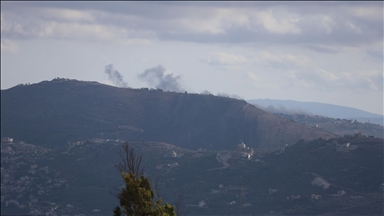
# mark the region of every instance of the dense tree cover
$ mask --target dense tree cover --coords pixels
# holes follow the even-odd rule
[[[122,161],[118,166],[120,173],[125,184],[117,196],[119,199],[122,211],[118,205],[113,211],[114,216],[124,215],[133,216],[140,216],[144,215],[149,216],[175,216],[175,208],[168,203],[164,204],[162,203],[162,199],[158,196],[156,184],[155,187],[155,192],[152,188],[150,180],[144,176],[141,166],[142,157],[141,155],[137,157],[134,152],[134,149],[130,147],[128,143],[123,143],[123,151],[118,152]]]

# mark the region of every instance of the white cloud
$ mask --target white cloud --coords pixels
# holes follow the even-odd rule
[[[287,67],[308,67],[313,65],[315,63],[309,57],[302,55],[296,55],[288,53],[287,54],[283,54],[279,53],[275,54],[265,50],[257,53],[256,55],[251,53],[252,59],[256,61],[255,62],[264,64],[268,64],[273,66],[277,66],[281,65]]]
[[[271,63],[281,63],[282,61],[282,57],[278,55],[273,54],[267,51],[260,51],[256,57],[256,61],[260,62]]]
[[[255,87],[260,88],[264,87],[263,81],[265,80],[251,72],[249,72],[247,73],[248,77],[252,80],[252,83]]]
[[[273,10],[265,11],[259,11],[254,8],[221,8],[223,7],[212,8],[192,7],[194,8],[189,9],[197,12],[193,14],[187,12],[189,10],[181,9],[186,11],[185,16],[175,17],[168,22],[170,27],[170,33],[174,33],[178,34],[183,33],[205,33],[217,35],[222,34],[227,34],[230,29],[243,29],[249,31],[259,31],[259,29],[265,29],[267,32],[275,34],[301,34],[301,29],[296,25],[300,20],[297,15],[292,15],[284,12],[285,17],[276,17],[272,11]]]
[[[147,30],[141,31],[127,28],[124,26],[100,22],[99,18],[117,18],[104,12],[71,10],[67,9],[43,8],[45,9],[33,8],[28,13],[22,14],[7,12],[1,14],[1,29],[2,37],[30,38],[29,39],[37,38],[66,39],[88,41],[105,41],[122,44],[149,44],[155,37],[155,33]],[[131,16],[127,16],[126,19],[131,19]],[[38,13],[31,13],[33,12],[40,12]]]
[[[209,20],[197,19],[183,18],[176,21],[175,22],[180,25],[180,26],[184,31],[191,32],[202,33],[217,34],[221,34],[225,33],[224,29],[222,28],[220,20],[215,19]],[[179,31],[171,30],[175,33]]]
[[[346,80],[351,84],[351,87],[355,87],[363,89],[369,89],[375,91],[383,91],[383,80],[384,76],[382,71],[373,69],[374,70],[365,70],[357,71],[353,73],[350,73]]]
[[[249,26],[249,19],[247,15],[243,13],[243,11],[235,9],[221,8],[217,8],[207,12],[204,10],[197,14],[201,16],[187,16],[182,18],[178,17],[172,20],[173,25],[177,28],[170,30],[174,33],[190,32],[195,33],[223,34],[225,34],[227,30],[238,27]],[[200,10],[197,7],[196,10]]]
[[[234,71],[239,71],[243,69],[243,67],[239,65],[227,65],[223,67],[224,69]]]
[[[293,79],[297,79],[301,83],[316,89],[326,89],[331,91],[336,90],[341,88],[353,90],[355,91],[359,89],[362,89],[374,91],[383,91],[383,74],[378,70],[366,70],[350,72],[344,72],[340,73],[327,71],[323,69],[315,69],[308,71],[299,71],[294,75]]]
[[[276,84],[271,81],[272,80],[266,81],[266,79],[261,77],[262,76],[256,75],[256,74],[252,72],[248,72],[247,74],[247,78],[249,78],[249,80],[254,87],[261,89],[278,89],[279,87],[280,86]]]
[[[339,52],[341,46],[366,46],[380,39],[380,34],[373,24],[377,24],[378,16],[382,20],[383,9],[381,4],[373,4],[364,7],[360,6],[325,4],[319,4],[321,7],[312,6],[308,3],[297,4],[298,7],[281,4],[239,4],[235,6],[228,6],[221,4],[207,6],[202,3],[190,3],[187,8],[182,3],[165,6],[161,4],[144,4],[134,3],[120,4],[120,6],[127,7],[127,12],[109,6],[104,9],[100,5],[80,10],[74,2],[71,9],[62,8],[32,7],[25,6],[24,10],[16,9],[2,11],[2,37],[15,37],[19,36],[34,37],[49,35],[51,39],[56,37],[52,23],[77,25],[86,29],[78,31],[87,32],[93,27],[94,34],[86,34],[80,37],[68,37],[72,39],[93,39],[104,40],[124,41],[128,43],[149,43],[149,41],[158,40],[192,41],[202,43],[214,41],[218,43],[242,44],[247,43],[260,44],[267,47],[272,44],[293,45],[302,45],[309,47],[329,46],[330,42],[334,48],[332,52]],[[96,26],[103,26],[109,33],[98,31]],[[349,37],[352,34],[359,34],[359,37]],[[7,22],[3,22],[3,16],[7,17]],[[357,17],[364,19],[363,21],[354,19]],[[40,34],[31,34],[39,30]],[[342,31],[346,28],[353,31]],[[106,36],[111,33],[115,36]],[[348,40],[342,40],[348,36]]]
[[[123,29],[120,29],[112,27],[108,27],[103,25],[93,24],[66,23],[51,23],[54,25],[49,26],[43,30],[48,30],[51,34],[54,33],[58,35],[56,36],[67,38],[93,38],[103,40],[109,40],[118,38],[126,36],[127,32]],[[49,36],[51,35],[46,35]]]
[[[331,82],[336,81],[340,79],[340,77],[339,77],[334,74],[323,69],[316,69],[316,70],[313,74],[315,78],[319,79],[321,81]]]
[[[203,60],[209,64],[214,65],[228,65],[239,64],[247,62],[247,60],[244,56],[240,55],[236,55],[230,54],[223,52],[216,52],[209,55],[209,56],[203,59]]]
[[[286,18],[281,18],[280,20],[275,17],[271,11],[261,11],[256,14],[256,17],[259,23],[269,32],[279,34],[301,34],[301,30],[295,23],[299,21],[298,20]]]
[[[357,26],[353,23],[351,22],[347,22],[347,26],[354,31],[360,34],[362,33],[362,32],[361,28]]]
[[[41,9],[37,8],[33,11],[38,14],[39,14],[39,16],[45,19],[57,19],[65,21],[85,21],[92,22],[96,21],[96,16],[97,12],[93,11],[84,11],[68,9],[51,8],[47,8]]]
[[[299,55],[287,54],[283,57],[285,57],[285,59],[289,61],[298,67],[308,67],[313,65],[315,63],[308,57],[303,55]]]
[[[19,52],[20,49],[17,43],[8,39],[5,39],[1,41],[1,51],[8,52],[15,54]]]
[[[325,30],[327,34],[330,34],[333,30],[333,29],[337,27],[337,23],[332,19],[332,17],[325,15],[317,17],[318,21],[318,25],[323,29]]]
[[[353,6],[345,7],[351,16],[357,17],[365,19],[374,20],[382,20],[383,18],[383,5],[381,2],[381,7],[377,6],[369,5],[371,6]]]
[[[29,38],[42,38],[65,39],[74,39],[92,41],[107,41],[115,43],[128,44],[147,44],[151,42],[151,37],[147,38],[131,37],[131,34],[136,34],[135,32],[113,25],[106,25],[94,23],[68,22],[34,20],[33,23],[26,22],[24,23],[13,23],[11,24],[7,23],[7,29],[2,29],[2,33],[18,34],[19,36]]]
[[[306,31],[314,31],[318,34],[324,34],[324,32],[327,36],[333,32],[338,26],[334,16],[335,15],[331,15],[323,13],[316,13],[307,16],[302,20],[304,21],[306,26],[305,29]]]
[[[303,88],[304,87],[315,89],[318,89],[322,91],[326,90],[327,91],[331,91],[336,89],[333,88],[340,86],[342,83],[339,82],[339,77],[338,77],[334,74],[327,71],[323,69],[313,69],[311,70],[305,70],[297,71],[294,75],[292,80],[291,81],[296,85],[301,84]]]

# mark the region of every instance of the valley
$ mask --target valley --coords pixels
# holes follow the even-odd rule
[[[382,213],[383,173],[383,139],[367,137],[357,135],[327,140],[301,141],[294,145],[268,152],[255,150],[250,156],[251,149],[241,144],[236,148],[228,150],[188,150],[164,143],[131,143],[137,152],[143,154],[146,175],[153,179],[159,177],[159,192],[165,201],[175,204],[179,194],[183,196],[181,209],[192,215],[209,214],[247,214],[302,215],[332,213],[352,214],[368,212],[373,215]],[[61,215],[73,214],[107,215],[117,203],[117,199],[111,195],[122,182],[115,166],[119,162],[117,153],[123,141],[94,139],[69,144],[66,148],[51,150],[30,144],[20,143],[2,143],[2,214],[37,214],[51,212]]]

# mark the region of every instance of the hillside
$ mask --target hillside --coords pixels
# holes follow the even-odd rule
[[[62,146],[70,142],[93,138],[118,139],[132,141],[151,141],[171,143],[184,148],[193,149],[203,148],[208,149],[223,149],[232,148],[242,141],[253,148],[274,148],[294,143],[301,139],[309,140],[319,138],[330,138],[336,136],[327,132],[314,128],[307,127],[265,112],[241,100],[207,95],[167,92],[159,90],[119,88],[98,83],[64,79],[56,79],[29,85],[21,85],[1,91],[1,137],[12,137],[16,140],[22,140],[47,146]]]
[[[382,125],[369,123],[366,122],[364,123],[354,120],[342,119],[339,118],[337,119],[320,116],[297,114],[293,114],[273,113],[276,115],[296,122],[305,125],[309,127],[316,127],[340,136],[349,135],[353,135],[357,133],[361,133],[367,136],[373,136],[383,138],[384,136],[384,128]]]
[[[383,139],[368,137],[351,136],[326,140],[300,141],[296,144],[271,153],[241,147],[224,150],[203,150],[195,151],[181,148],[165,143],[131,143],[138,154],[143,153],[143,164],[146,175],[153,179],[160,176],[159,186],[160,194],[164,201],[174,204],[180,194],[183,194],[182,210],[190,210],[190,215],[253,215],[383,215]],[[51,149],[24,143],[1,143],[2,185],[1,214],[28,214],[35,215],[46,214],[71,215],[75,214],[98,215],[110,215],[118,200],[109,194],[121,185],[120,175],[114,166],[120,161],[117,155],[121,142],[101,140],[86,140],[69,144],[61,149]],[[254,152],[250,158],[244,157],[246,152]]]
[[[247,100],[247,102],[253,104],[267,112],[273,113],[294,114],[298,114],[317,115],[326,117],[346,119],[354,119],[363,123],[368,122],[383,125],[383,115],[379,115],[354,108],[329,104],[314,102],[302,102],[290,100],[284,100],[262,99],[254,99],[250,100]]]

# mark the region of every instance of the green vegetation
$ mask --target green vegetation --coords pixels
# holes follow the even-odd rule
[[[333,139],[319,139],[311,141],[303,141],[275,152],[261,152],[257,149],[251,159],[244,158],[241,152],[247,150],[235,148],[223,151],[202,150],[194,151],[164,143],[146,142],[130,142],[130,146],[144,158],[142,164],[145,169],[145,176],[150,176],[151,182],[156,183],[151,176],[159,176],[158,189],[162,199],[177,207],[176,196],[183,193],[183,203],[181,207],[192,215],[228,214],[233,215],[239,214],[239,208],[242,214],[255,215],[275,214],[285,215],[358,214],[383,215],[383,139],[367,137],[357,137],[353,136]],[[85,214],[90,215],[112,215],[112,209],[121,201],[110,195],[109,191],[118,188],[118,192],[122,192],[122,176],[117,174],[115,165],[122,161],[115,153],[121,149],[121,142],[109,141],[98,142],[90,140],[85,142],[73,143],[62,149],[50,150],[29,144],[2,144],[1,162],[2,166],[2,195],[4,199],[1,210],[2,214],[27,214],[32,211],[39,211],[44,215],[57,205],[55,212],[59,215]],[[311,184],[318,175],[330,184],[327,189]],[[154,183],[151,187],[155,193],[154,204],[158,198]],[[224,168],[223,158],[227,158],[228,167]],[[222,157],[221,162],[216,158],[219,153]],[[17,206],[12,200],[20,202]],[[349,148],[343,146],[350,143]],[[32,168],[35,163],[38,167]],[[312,197],[313,194],[319,198]]]
[[[134,149],[130,147],[127,142],[122,145],[124,151],[120,151],[120,156],[122,161],[118,166],[121,173],[125,186],[122,190],[118,195],[119,200],[121,205],[124,209],[122,213],[131,216],[135,215],[136,216],[175,216],[174,207],[167,203],[163,205],[162,203],[162,199],[158,197],[155,200],[155,193],[152,188],[150,182],[148,178],[144,176],[143,171],[141,167],[142,157],[141,155],[137,157],[134,152]],[[116,207],[114,210],[114,215],[119,215],[120,208]]]

